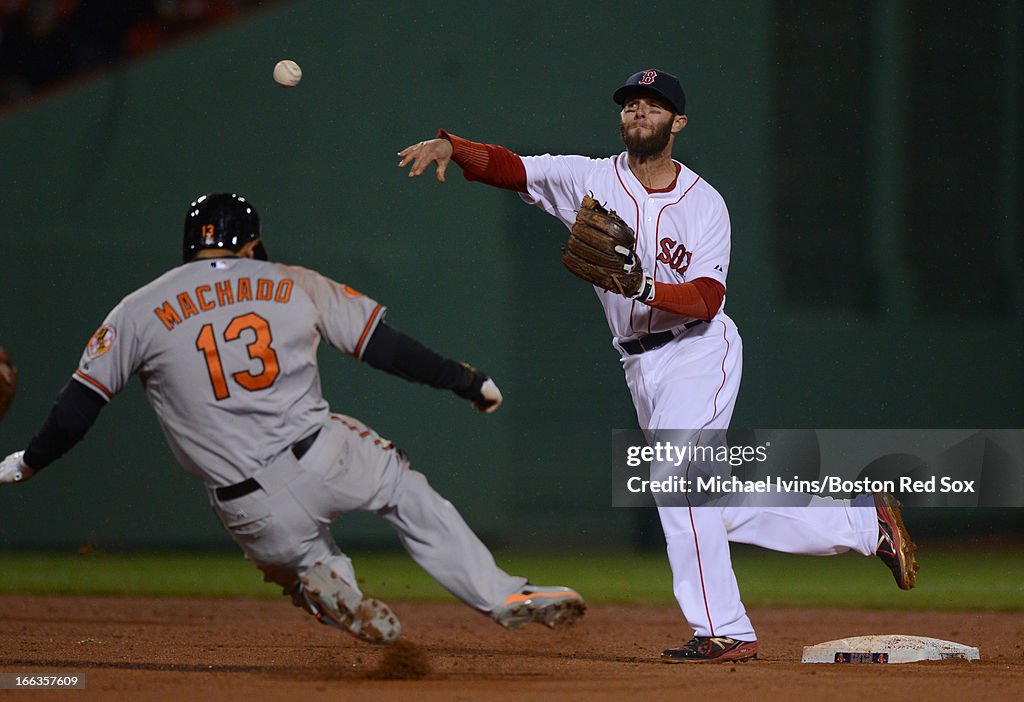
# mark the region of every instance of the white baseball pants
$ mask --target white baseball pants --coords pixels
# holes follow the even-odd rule
[[[731,562],[729,542],[747,543],[786,553],[810,555],[833,555],[851,550],[872,556],[877,543],[877,521],[874,508],[852,507],[850,502],[813,497],[809,507],[745,506],[746,498],[730,498],[728,506],[658,507],[673,578],[674,593],[686,619],[697,636],[726,636],[747,642],[757,638],[745,610]],[[672,436],[689,435],[694,445],[700,445],[701,434],[729,427],[739,387],[742,369],[742,342],[733,320],[721,313],[712,322],[687,330],[662,347],[622,359],[640,426],[652,434],[656,431],[681,430]]]

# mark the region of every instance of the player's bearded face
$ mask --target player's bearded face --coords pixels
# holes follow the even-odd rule
[[[641,121],[632,119],[620,122],[620,135],[629,153],[636,156],[645,157],[657,154],[664,150],[668,144],[671,136],[672,120],[670,116],[662,124],[655,124],[650,119]]]

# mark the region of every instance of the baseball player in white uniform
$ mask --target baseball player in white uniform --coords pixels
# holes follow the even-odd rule
[[[182,264],[122,299],[88,342],[77,370],[60,393],[46,421],[25,450],[7,456],[0,464],[0,485],[26,481],[69,450],[87,431],[101,410],[137,374],[174,455],[184,469],[204,482],[216,517],[268,581],[278,583],[292,600],[322,621],[370,642],[389,643],[399,636],[402,627],[388,605],[361,593],[350,559],[340,551],[328,527],[339,516],[355,510],[376,512],[395,529],[411,557],[457,598],[508,628],[536,621],[554,628],[571,623],[586,610],[582,597],[567,587],[531,585],[525,578],[506,574],[452,505],[431,488],[423,474],[411,469],[406,455],[355,418],[332,412],[322,395],[316,354],[321,338],[342,352],[400,377],[453,391],[483,412],[494,412],[503,399],[492,379],[468,365],[445,358],[384,323],[385,307],[350,287],[308,269],[267,261],[256,209],[239,195],[216,193],[197,198],[186,215]]]
[[[621,360],[640,426],[648,433],[671,431],[677,444],[698,446],[728,427],[739,387],[742,367],[742,342],[736,326],[723,309],[730,260],[731,232],[729,215],[722,197],[708,182],[671,156],[675,139],[687,124],[684,92],[677,77],[655,68],[635,72],[612,96],[620,108],[620,133],[627,150],[608,159],[569,155],[520,156],[501,146],[473,142],[440,129],[437,138],[417,143],[399,152],[401,168],[410,165],[409,176],[419,176],[433,163],[441,183],[450,160],[461,166],[465,178],[512,190],[571,228],[584,195],[591,194],[604,206],[618,213],[636,232],[635,253],[646,280],[631,298],[595,287]],[[676,597],[694,635],[687,643],[663,651],[661,660],[674,663],[742,660],[757,657],[758,640],[744,608],[730,560],[729,541],[743,542],[793,554],[828,555],[849,551],[879,555],[891,569],[900,588],[913,588],[917,568],[912,545],[895,501],[890,495],[864,495],[851,502],[814,499],[814,504],[831,504],[833,509],[797,507],[749,507],[734,499],[726,506],[659,506]]]

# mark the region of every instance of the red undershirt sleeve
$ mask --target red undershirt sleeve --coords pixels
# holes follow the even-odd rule
[[[709,321],[716,315],[721,307],[725,292],[724,286],[714,279],[703,277],[690,282],[674,284],[657,282],[655,286],[655,299],[648,303],[651,307],[681,315]]]
[[[440,129],[436,137],[449,140],[453,148],[452,160],[461,167],[466,180],[481,182],[488,185],[521,192],[526,192],[526,171],[521,157],[503,146],[475,142],[462,138]],[[652,307],[682,315],[710,321],[720,309],[725,293],[724,285],[710,278],[699,278],[694,281],[680,284],[656,283],[656,298],[648,304]]]
[[[449,140],[453,148],[452,160],[463,169],[464,179],[519,192],[526,192],[526,171],[520,156],[506,148],[498,145],[473,142],[449,133],[442,129],[438,131],[437,137]]]

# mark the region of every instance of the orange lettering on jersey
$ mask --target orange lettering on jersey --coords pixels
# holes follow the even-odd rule
[[[169,331],[177,324],[181,324],[182,320],[175,309],[172,307],[168,301],[165,301],[161,307],[154,309],[154,312]]]
[[[252,280],[246,276],[233,281],[228,280],[197,286],[192,293],[182,292],[177,295],[177,308],[165,300],[154,312],[169,331],[186,319],[217,308],[231,306],[237,303],[254,300],[254,293]],[[266,278],[261,278],[256,280],[255,300],[289,303],[294,286],[294,280],[285,278],[279,281]]]
[[[251,281],[247,278],[241,278],[238,280],[237,297],[238,302],[247,300],[251,301],[253,299],[251,287]]]
[[[223,307],[234,303],[234,299],[230,281],[223,281],[215,284],[218,305]]]
[[[276,302],[283,303],[287,303],[290,299],[290,295],[292,290],[293,282],[291,279],[283,279],[278,283],[274,299]]]
[[[182,292],[177,297],[178,302],[182,312],[182,316],[185,320],[191,316],[198,315],[199,311],[189,296],[187,292]]]
[[[200,307],[204,312],[214,308],[216,306],[214,302],[206,300],[205,295],[211,291],[210,285],[201,285],[194,290]]]
[[[257,285],[256,300],[271,300],[273,295],[273,281],[261,278],[257,280]]]
[[[342,284],[341,288],[344,294],[350,297],[361,297],[364,295],[355,289],[346,284]]]

